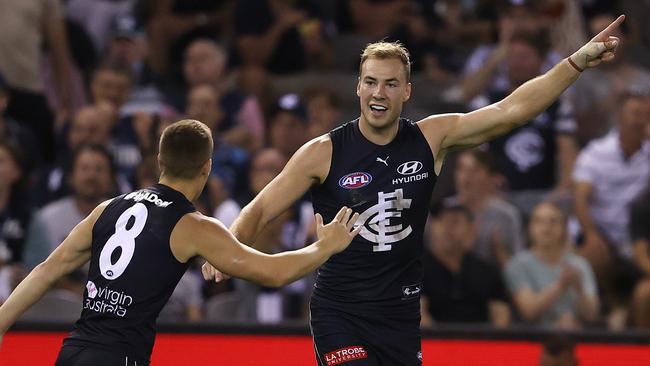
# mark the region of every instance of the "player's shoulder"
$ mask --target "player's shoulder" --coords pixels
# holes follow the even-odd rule
[[[416,125],[422,129],[436,129],[443,128],[450,124],[458,122],[462,114],[458,113],[444,113],[442,114],[438,114],[430,115],[421,119],[414,123]]]
[[[294,155],[293,160],[298,160],[296,159],[311,161],[317,161],[320,159],[322,160],[324,156],[329,156],[332,151],[332,140],[329,134],[324,134],[310,140],[303,145],[301,147]]]

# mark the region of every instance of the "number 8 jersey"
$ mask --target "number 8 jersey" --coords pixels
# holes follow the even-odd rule
[[[93,227],[90,265],[81,316],[74,326],[74,330],[64,343],[68,345],[88,345],[121,352],[142,359],[149,359],[155,339],[155,320],[189,265],[175,259],[170,248],[170,236],[175,226],[182,216],[195,210],[194,206],[181,193],[161,184],[157,184],[152,187],[117,197],[109,203]]]

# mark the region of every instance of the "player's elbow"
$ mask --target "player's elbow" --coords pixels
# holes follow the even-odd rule
[[[258,276],[259,281],[258,281],[260,285],[270,288],[278,288],[283,286],[288,283],[287,279],[283,278],[282,272],[277,273],[273,271],[266,271]]]

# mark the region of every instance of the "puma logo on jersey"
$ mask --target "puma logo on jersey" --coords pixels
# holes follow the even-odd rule
[[[382,159],[379,157],[376,158],[376,161],[379,162],[384,163],[388,168],[388,164],[387,161],[389,158],[389,156],[388,156],[384,159]]]
[[[147,190],[139,190],[141,191],[136,191],[128,194],[124,199],[129,200],[133,200],[137,202],[144,201],[150,202],[156,205],[156,206],[165,208],[166,207],[173,203],[173,201],[164,201],[159,198],[157,194]]]

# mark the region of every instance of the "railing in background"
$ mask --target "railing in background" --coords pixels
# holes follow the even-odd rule
[[[298,366],[315,365],[312,347],[307,327],[303,324],[284,324],[280,326],[251,325],[245,324],[212,325],[161,325],[151,364],[157,366],[224,365],[228,366],[267,365]],[[502,330],[477,326],[450,326],[424,331],[423,347],[424,365],[496,365],[500,366],[517,365],[536,365],[541,351],[539,342],[552,333],[544,330],[525,328],[513,328]],[[650,331],[628,331],[615,333],[599,330],[586,330],[570,334],[578,341],[577,355],[581,365],[650,365]],[[21,324],[16,325],[5,337],[0,355],[0,365],[52,365],[69,325]]]

